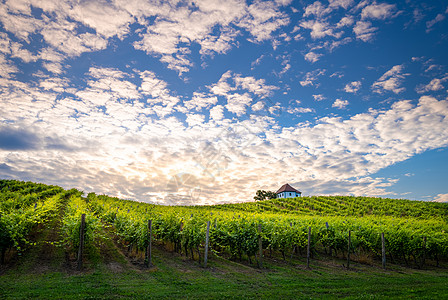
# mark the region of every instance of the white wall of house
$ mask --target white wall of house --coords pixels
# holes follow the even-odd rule
[[[277,198],[288,198],[301,197],[301,194],[296,192],[282,192],[278,194],[277,193]]]

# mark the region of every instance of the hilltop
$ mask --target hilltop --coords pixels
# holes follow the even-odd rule
[[[233,211],[262,212],[318,216],[353,216],[357,217],[370,216],[379,216],[410,217],[424,219],[440,218],[446,220],[448,213],[448,203],[442,203],[401,199],[396,199],[372,197],[336,196],[312,196],[308,197],[302,197],[282,199],[275,199],[233,204],[226,204],[207,206],[207,208]]]

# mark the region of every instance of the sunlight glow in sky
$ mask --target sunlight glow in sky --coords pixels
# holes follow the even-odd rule
[[[188,1],[90,0],[0,0],[0,177],[40,182],[147,202],[171,204],[202,204],[251,201],[257,189],[276,190],[286,182],[308,195],[342,194],[443,201],[448,201],[448,5],[446,1],[370,1],[339,0],[305,1],[277,0],[264,1],[216,0]]]

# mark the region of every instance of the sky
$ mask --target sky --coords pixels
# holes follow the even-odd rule
[[[175,205],[209,204],[252,201],[258,189],[275,191],[287,182],[305,195],[349,195],[383,197],[444,202],[448,198],[448,1],[366,1],[343,0],[302,1],[280,0],[258,1],[226,0],[176,1],[104,0],[0,0],[0,178],[27,180],[152,203]]]

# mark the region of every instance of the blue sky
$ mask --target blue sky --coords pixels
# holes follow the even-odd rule
[[[288,182],[306,195],[362,195],[434,201],[448,201],[448,58],[448,3],[444,1],[355,1],[349,0],[315,1],[148,1],[126,0],[95,1],[33,0],[3,0],[0,5],[0,177],[41,182],[148,202],[171,204],[200,204],[251,201],[257,189],[274,190]]]

